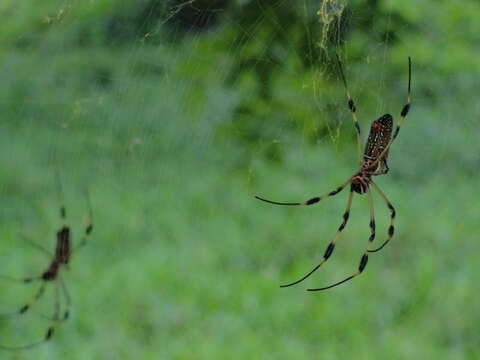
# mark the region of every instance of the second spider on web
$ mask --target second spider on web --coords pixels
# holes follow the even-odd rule
[[[280,286],[288,287],[299,283],[306,279],[321,267],[331,256],[335,248],[336,243],[347,224],[349,217],[354,193],[367,195],[370,212],[370,235],[367,246],[362,255],[357,271],[343,279],[328,286],[316,288],[309,288],[308,291],[317,291],[329,289],[349,281],[362,273],[367,265],[369,254],[380,250],[391,240],[394,234],[394,221],[396,214],[395,209],[387,197],[372,178],[379,175],[386,174],[389,170],[387,162],[390,147],[398,135],[400,129],[409,112],[411,103],[411,80],[412,68],[410,56],[408,60],[408,75],[407,100],[400,113],[400,117],[392,137],[393,123],[393,118],[390,114],[386,114],[373,121],[363,154],[361,153],[362,145],[361,130],[357,120],[355,104],[350,94],[340,60],[337,55],[337,63],[346,93],[348,108],[352,115],[353,122],[357,137],[357,150],[359,158],[359,169],[343,183],[332,191],[326,194],[312,198],[304,202],[281,202],[269,200],[259,196],[254,196],[259,200],[276,205],[292,206],[313,205],[320,201],[338,194],[350,184],[350,191],[348,197],[346,209],[343,215],[343,220],[332,240],[328,245],[320,262],[310,271],[298,280]],[[377,248],[371,250],[371,245],[375,239],[376,231],[373,202],[371,191],[371,186],[377,191],[386,204],[390,212],[390,223],[386,240]]]
[[[66,212],[66,208],[63,203],[62,191],[60,182],[58,182],[59,195],[61,203],[60,208],[60,216],[63,223],[56,233],[56,245],[53,253],[41,245],[36,243],[25,237],[21,237],[26,243],[50,257],[50,261],[48,265],[42,273],[36,276],[18,278],[2,275],[0,275],[1,279],[27,284],[39,283],[39,285],[36,291],[29,301],[24,303],[15,311],[11,313],[0,314],[0,319],[15,318],[19,316],[23,316],[44,296],[47,285],[53,285],[55,289],[55,295],[53,307],[53,318],[47,318],[50,323],[42,339],[22,345],[10,345],[0,344],[0,350],[8,350],[12,351],[29,349],[45,343],[51,339],[57,327],[64,321],[68,319],[71,301],[70,296],[65,283],[61,275],[63,268],[68,267],[72,255],[85,245],[93,230],[93,218],[91,205],[87,192],[87,200],[89,213],[88,218],[88,222],[84,230],[83,235],[77,244],[73,247],[71,236],[71,227],[65,223],[67,219]],[[63,294],[64,303],[63,312],[61,309],[61,298]]]

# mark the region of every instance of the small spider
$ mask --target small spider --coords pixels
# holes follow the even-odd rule
[[[411,77],[412,69],[410,56],[408,60],[408,77],[407,100],[401,111],[399,120],[392,137],[393,118],[390,114],[386,114],[373,121],[363,155],[361,151],[362,145],[361,132],[356,115],[356,107],[350,95],[340,60],[337,55],[337,62],[348,100],[347,104],[352,117],[357,136],[357,148],[360,166],[357,172],[334,190],[324,195],[312,198],[304,202],[280,202],[269,200],[258,196],[254,197],[269,204],[293,206],[300,205],[313,205],[324,199],[338,194],[350,183],[350,190],[346,209],[343,215],[343,221],[332,240],[328,245],[324,253],[323,258],[311,271],[301,278],[295,281],[281,286],[286,287],[300,283],[311,275],[325,263],[333,253],[336,243],[347,224],[352,203],[353,193],[363,194],[367,193],[370,212],[370,235],[368,244],[360,260],[358,270],[353,274],[340,281],[328,286],[319,288],[309,288],[308,291],[317,291],[329,289],[351,280],[363,272],[368,262],[368,254],[382,249],[392,238],[394,234],[394,221],[396,214],[394,207],[372,178],[374,176],[385,174],[389,171],[387,160],[390,147],[398,135],[400,129],[410,109]],[[374,210],[370,186],[376,190],[385,202],[390,212],[390,221],[387,238],[382,245],[374,249],[369,248],[375,238],[375,225]]]
[[[89,221],[84,231],[84,235],[78,244],[72,250],[70,226],[65,225],[66,217],[66,209],[63,203],[60,207],[60,216],[64,225],[56,232],[56,246],[54,254],[42,246],[24,237],[22,237],[27,243],[51,257],[50,263],[44,272],[39,276],[20,278],[14,278],[6,276],[0,276],[0,278],[21,282],[27,284],[35,282],[41,282],[40,286],[32,298],[15,312],[7,314],[0,314],[0,318],[4,318],[22,315],[26,313],[43,295],[48,283],[55,285],[55,294],[54,313],[52,318],[49,318],[50,324],[46,331],[45,336],[41,340],[24,345],[16,346],[12,346],[0,345],[0,349],[7,350],[17,350],[28,349],[49,341],[58,325],[69,317],[69,309],[71,301],[66,285],[61,276],[60,272],[63,267],[68,267],[72,254],[85,245],[93,229],[92,214],[90,203],[87,196],[89,211]],[[60,305],[60,289],[64,296],[65,302],[65,308],[62,315]]]

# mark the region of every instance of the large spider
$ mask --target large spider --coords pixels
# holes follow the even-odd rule
[[[50,323],[43,338],[35,342],[24,345],[14,346],[0,345],[0,349],[7,350],[17,350],[28,349],[49,341],[53,335],[58,325],[69,317],[69,309],[71,301],[66,285],[60,274],[62,268],[68,266],[72,254],[85,245],[93,229],[92,212],[88,195],[87,196],[89,211],[89,221],[84,231],[84,235],[76,246],[72,248],[70,227],[65,224],[66,218],[66,209],[62,202],[60,209],[60,216],[63,223],[64,223],[56,233],[56,248],[53,254],[47,249],[25,237],[22,237],[28,244],[41,251],[51,258],[49,265],[39,276],[20,278],[14,278],[7,276],[0,276],[0,278],[20,282],[26,284],[37,282],[41,283],[39,287],[30,300],[13,313],[0,314],[0,318],[6,318],[24,315],[44,295],[46,288],[49,283],[55,285],[55,300],[53,317],[48,319]],[[61,312],[60,295],[62,292],[65,302],[65,308]]]
[[[356,107],[349,91],[340,60],[337,55],[338,66],[348,101],[348,108],[351,113],[357,136],[357,149],[359,157],[359,170],[352,175],[349,179],[332,191],[324,195],[312,198],[304,202],[280,202],[269,200],[258,196],[254,197],[269,204],[293,206],[298,205],[313,205],[322,200],[340,193],[350,183],[350,191],[347,202],[347,206],[343,216],[343,221],[332,240],[328,245],[319,264],[304,276],[293,282],[280,286],[287,287],[300,283],[311,275],[325,263],[333,253],[336,243],[347,224],[352,203],[353,193],[363,194],[367,193],[370,212],[370,235],[368,244],[361,258],[358,270],[353,274],[340,281],[328,286],[319,288],[309,288],[308,291],[317,291],[329,289],[351,280],[363,272],[368,262],[368,254],[382,249],[392,238],[394,234],[394,221],[396,213],[393,206],[386,196],[372,178],[374,176],[385,174],[389,171],[387,160],[390,147],[398,135],[400,129],[410,109],[411,101],[410,97],[411,89],[411,60],[408,56],[408,79],[407,102],[403,107],[392,137],[393,118],[390,114],[386,114],[373,121],[363,155],[361,151],[362,145],[361,132],[356,115]],[[374,210],[370,186],[376,190],[385,202],[390,212],[390,224],[387,238],[382,245],[374,249],[370,248],[375,236],[375,225]]]

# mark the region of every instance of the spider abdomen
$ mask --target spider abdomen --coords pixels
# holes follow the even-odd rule
[[[57,233],[57,245],[55,253],[55,257],[56,261],[62,264],[68,264],[70,257],[71,252],[70,245],[70,228],[64,225]]]
[[[71,253],[70,244],[70,228],[64,225],[57,233],[57,244],[55,252],[55,256],[50,264],[48,268],[42,275],[42,279],[46,281],[51,281],[56,279],[59,269],[62,264],[68,264],[70,257]]]
[[[368,163],[369,162],[374,162],[381,154],[387,146],[390,141],[392,132],[393,122],[393,117],[389,114],[385,114],[378,119],[373,122],[371,126],[370,131],[367,142],[365,147],[364,156],[364,161]],[[388,151],[383,158],[386,159],[388,155]]]

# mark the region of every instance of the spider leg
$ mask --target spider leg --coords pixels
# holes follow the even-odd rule
[[[63,315],[58,317],[57,321],[63,321],[67,319],[68,319],[69,313],[70,299],[69,294],[65,291],[63,282],[61,281],[60,276],[56,279],[55,284],[56,289],[55,298],[55,308],[60,305],[61,296],[59,290],[60,288],[62,291],[62,293],[65,299],[65,310],[63,311]],[[42,315],[42,318],[46,319],[50,321],[56,321],[55,316],[51,317],[50,316]],[[61,312],[59,309],[58,313],[60,314]],[[55,311],[54,314],[56,313]]]
[[[326,290],[335,287],[344,283],[356,277],[361,274],[364,270],[368,262],[368,254],[370,245],[374,241],[375,237],[375,222],[373,201],[370,189],[368,186],[367,189],[368,200],[370,211],[370,221],[369,225],[370,229],[370,235],[369,239],[368,244],[361,258],[359,266],[357,271],[355,274],[351,275],[346,278],[331,285],[325,287],[319,288],[310,288],[306,291],[317,291]]]
[[[384,172],[382,173],[386,174],[390,171],[389,170],[388,164],[386,158],[383,160],[384,166]]]
[[[370,173],[371,176],[376,176],[386,174],[389,172],[389,169],[386,157],[384,157],[380,162],[380,167],[374,172]]]
[[[72,252],[79,250],[81,248],[86,245],[87,242],[93,229],[93,224],[91,220],[89,220],[89,222],[86,227],[84,233],[84,234],[81,240],[76,246]]]
[[[351,112],[357,138],[357,147],[358,159],[360,165],[363,161],[362,142],[361,135],[361,130],[357,119],[356,112],[356,107],[354,102],[349,92],[346,79],[343,70],[338,54],[336,54],[336,58],[339,70],[345,90],[348,101],[347,103],[350,112]]]
[[[43,339],[36,342],[24,345],[16,346],[12,346],[0,345],[0,349],[12,351],[19,350],[29,349],[35,347],[44,343],[50,340],[56,328],[61,321],[60,316],[60,308],[61,310],[59,295],[59,291],[58,284],[55,285],[56,292],[53,318],[51,319],[51,323],[46,332]]]
[[[12,281],[21,282],[26,283],[24,284],[30,283],[36,280],[42,280],[42,277],[40,276],[32,277],[18,278],[2,275],[0,275],[0,279],[2,279]]]
[[[382,169],[377,171],[370,174],[372,176],[376,176],[380,175],[387,174],[389,170],[389,168],[384,168],[386,169]]]
[[[69,318],[70,313],[71,297],[69,293],[65,283],[63,279],[59,276],[59,279],[62,291],[64,295],[66,302],[65,306],[65,310],[62,318],[65,320]]]
[[[43,280],[41,276],[39,277],[32,277],[18,278],[2,275],[0,275],[0,279],[28,284],[34,281]],[[12,317],[23,314],[28,308],[22,312],[21,310],[25,307],[24,305],[21,309],[13,312],[7,313],[0,313],[0,318],[7,318]],[[37,295],[36,296],[40,297],[43,295],[44,287],[41,286],[38,291]],[[34,297],[34,301],[29,302],[28,304],[32,303],[36,301]]]
[[[411,104],[411,80],[412,68],[411,59],[412,58],[408,57],[408,78],[407,99],[406,103],[402,108],[399,121],[397,123],[396,128],[392,137],[385,148],[371,165],[372,167],[384,158],[388,151],[390,147],[398,135],[400,129],[408,114],[410,110]]]
[[[388,236],[384,243],[379,247],[373,250],[369,250],[370,253],[379,251],[380,250],[393,238],[394,232],[394,221],[396,214],[395,208],[393,206],[386,196],[376,184],[372,181],[371,183],[386,203],[390,211],[390,225],[388,229]]]
[[[55,295],[54,312],[53,319],[52,317],[53,322],[57,321],[59,320],[60,312],[61,312],[60,295],[58,280],[56,281],[55,282]]]
[[[350,177],[348,180],[334,190],[328,193],[321,196],[315,197],[312,198],[304,202],[279,202],[270,200],[257,196],[254,197],[257,199],[271,204],[278,205],[292,205],[296,206],[301,205],[312,205],[319,202],[320,201],[338,194],[339,193],[350,183],[351,179]]]
[[[0,314],[0,318],[5,318],[23,314],[27,312],[31,307],[33,305],[42,297],[45,291],[46,286],[46,282],[44,280],[41,285],[35,294],[30,301],[29,301],[18,310],[14,312],[10,313]]]
[[[409,112],[411,105],[411,74],[412,72],[411,59],[412,58],[408,57],[408,65],[409,71],[408,80],[407,101],[406,103],[403,107],[401,111],[401,115],[396,127],[396,129],[392,138],[391,143],[393,142],[398,135],[400,128],[405,120]]]
[[[60,313],[61,303],[60,305],[60,300],[59,285],[57,281],[55,281],[55,285],[54,308],[54,312],[53,316],[44,315],[42,314],[40,315],[41,317],[50,321],[55,321],[56,319],[55,317],[57,313]]]
[[[327,247],[324,253],[323,258],[318,265],[315,266],[311,271],[301,278],[291,283],[286,284],[279,287],[288,287],[299,283],[305,280],[323,265],[329,258],[332,254],[335,247],[335,243],[339,238],[347,223],[349,218],[353,195],[353,191],[350,190],[347,203],[346,209],[343,215],[343,221],[332,240]]]
[[[63,280],[59,275],[55,282],[56,289],[55,300],[55,309],[60,306],[60,299],[61,299],[59,291],[59,287],[61,288],[63,295],[65,299],[65,308],[62,316],[58,315],[56,319],[55,314],[59,314],[61,313],[60,309],[54,312],[54,316],[53,317],[42,315],[42,318],[49,320],[51,322],[61,322],[66,321],[69,317],[69,310],[71,303],[71,299],[69,293]]]
[[[55,173],[56,190],[58,199],[59,207],[59,214],[62,221],[62,226],[66,226],[66,220],[67,216],[64,198],[63,192],[63,188],[59,171],[56,168]]]
[[[24,234],[20,234],[20,236],[24,242],[40,251],[49,256],[49,258],[53,258],[54,255],[48,250],[42,246],[38,244],[29,238]]]
[[[86,192],[86,196],[88,211],[88,220],[86,228],[85,226],[84,234],[82,238],[72,251],[72,253],[83,247],[87,243],[88,239],[90,236],[93,229],[93,212],[92,208],[89,194],[87,188]]]

